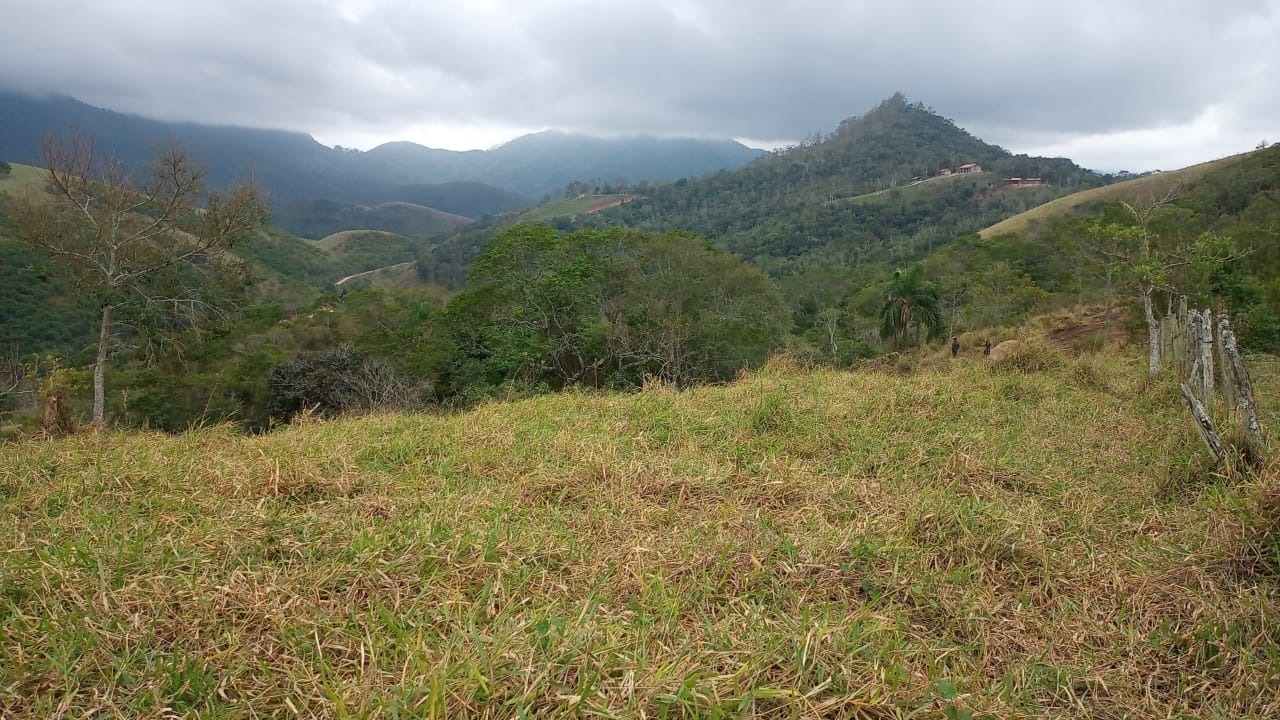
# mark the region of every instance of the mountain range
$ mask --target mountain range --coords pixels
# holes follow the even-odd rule
[[[194,157],[208,166],[208,181],[223,186],[251,171],[271,193],[277,214],[290,218],[304,214],[308,203],[323,200],[343,205],[412,202],[472,218],[522,207],[549,193],[560,191],[571,181],[632,182],[669,180],[739,167],[764,154],[735,141],[638,137],[600,138],[550,131],[523,136],[490,150],[456,151],[431,148],[408,142],[390,142],[366,151],[324,146],[307,134],[287,131],[158,121],[99,108],[64,96],[37,97],[0,90],[0,160],[40,165],[40,139],[44,133],[76,131],[93,136],[100,148],[106,148],[127,163],[140,164],[151,157],[156,143],[172,137],[188,146]]]

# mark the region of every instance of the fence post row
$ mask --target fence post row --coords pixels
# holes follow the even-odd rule
[[[1264,458],[1265,440],[1257,415],[1251,379],[1242,359],[1227,315],[1221,314],[1215,318],[1211,310],[1188,309],[1187,300],[1184,296],[1179,299],[1177,312],[1170,312],[1159,324],[1160,364],[1173,370],[1186,381],[1179,385],[1191,411],[1199,433],[1218,463],[1226,457],[1223,444],[1210,418],[1210,413],[1220,406],[1225,423],[1239,416],[1244,431],[1246,443],[1245,461],[1255,465]],[[1221,386],[1221,405],[1215,402],[1215,383]],[[1218,368],[1215,373],[1215,354]]]

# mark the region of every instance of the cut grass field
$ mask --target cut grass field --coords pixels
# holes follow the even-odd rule
[[[583,214],[589,214],[602,211],[631,201],[639,196],[631,194],[609,194],[605,195],[588,195],[576,198],[561,199],[544,204],[521,213],[517,218],[517,222],[531,222],[544,221],[559,217],[572,217]]]
[[[993,369],[974,358],[913,374],[798,370],[779,363],[728,386],[680,391],[654,385],[634,394],[567,393],[481,407],[462,414],[389,415],[302,424],[263,436],[241,437],[219,427],[177,436],[125,433],[0,445],[0,717],[405,717],[1260,718],[1280,715],[1280,584],[1276,579],[1280,473],[1272,466],[1253,479],[1228,481],[1212,475],[1172,383],[1147,381],[1136,358],[1103,355],[1069,359],[1035,348],[1016,367]],[[1258,364],[1265,421],[1275,427],[1277,374]]]
[[[0,179],[0,193],[5,193],[16,199],[21,197],[28,192],[35,192],[39,196],[48,195],[45,183],[47,176],[44,169],[26,165],[13,164],[9,175]]]
[[[1050,201],[981,230],[979,234],[985,238],[1005,234],[1019,234],[1025,232],[1035,224],[1068,214],[1076,208],[1087,205],[1148,197],[1158,198],[1180,184],[1187,185],[1194,184],[1211,171],[1227,167],[1248,157],[1254,153],[1242,153],[1172,171],[1152,174],[1126,181],[1078,192]]]

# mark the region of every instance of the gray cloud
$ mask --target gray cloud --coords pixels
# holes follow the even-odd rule
[[[514,130],[553,127],[589,132],[795,139],[825,129],[900,90],[989,139],[1015,150],[1072,149],[1114,164],[1244,149],[1237,144],[1280,133],[1280,48],[1280,0],[1170,0],[1156,5],[1138,0],[1044,3],[998,0],[981,4],[917,0],[649,0],[638,2],[571,0],[476,0],[421,2],[398,0],[225,0],[215,3],[178,0],[7,0],[4,15],[9,32],[0,47],[0,87],[65,93],[113,109],[165,118],[298,129],[326,138],[407,139],[443,146],[456,145],[468,125]],[[1183,145],[1162,156],[1156,136]],[[1124,137],[1143,139],[1125,159]]]

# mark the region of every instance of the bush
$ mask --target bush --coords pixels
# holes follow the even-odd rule
[[[376,359],[367,359],[349,346],[333,350],[300,353],[296,358],[281,363],[272,369],[268,383],[268,411],[273,423],[289,422],[298,413],[309,410],[327,417],[351,411],[408,406],[414,397],[413,387],[390,366]]]
[[[1021,340],[1006,353],[998,358],[993,352],[993,364],[998,368],[1020,373],[1041,372],[1060,367],[1065,360],[1060,348],[1041,339]]]

